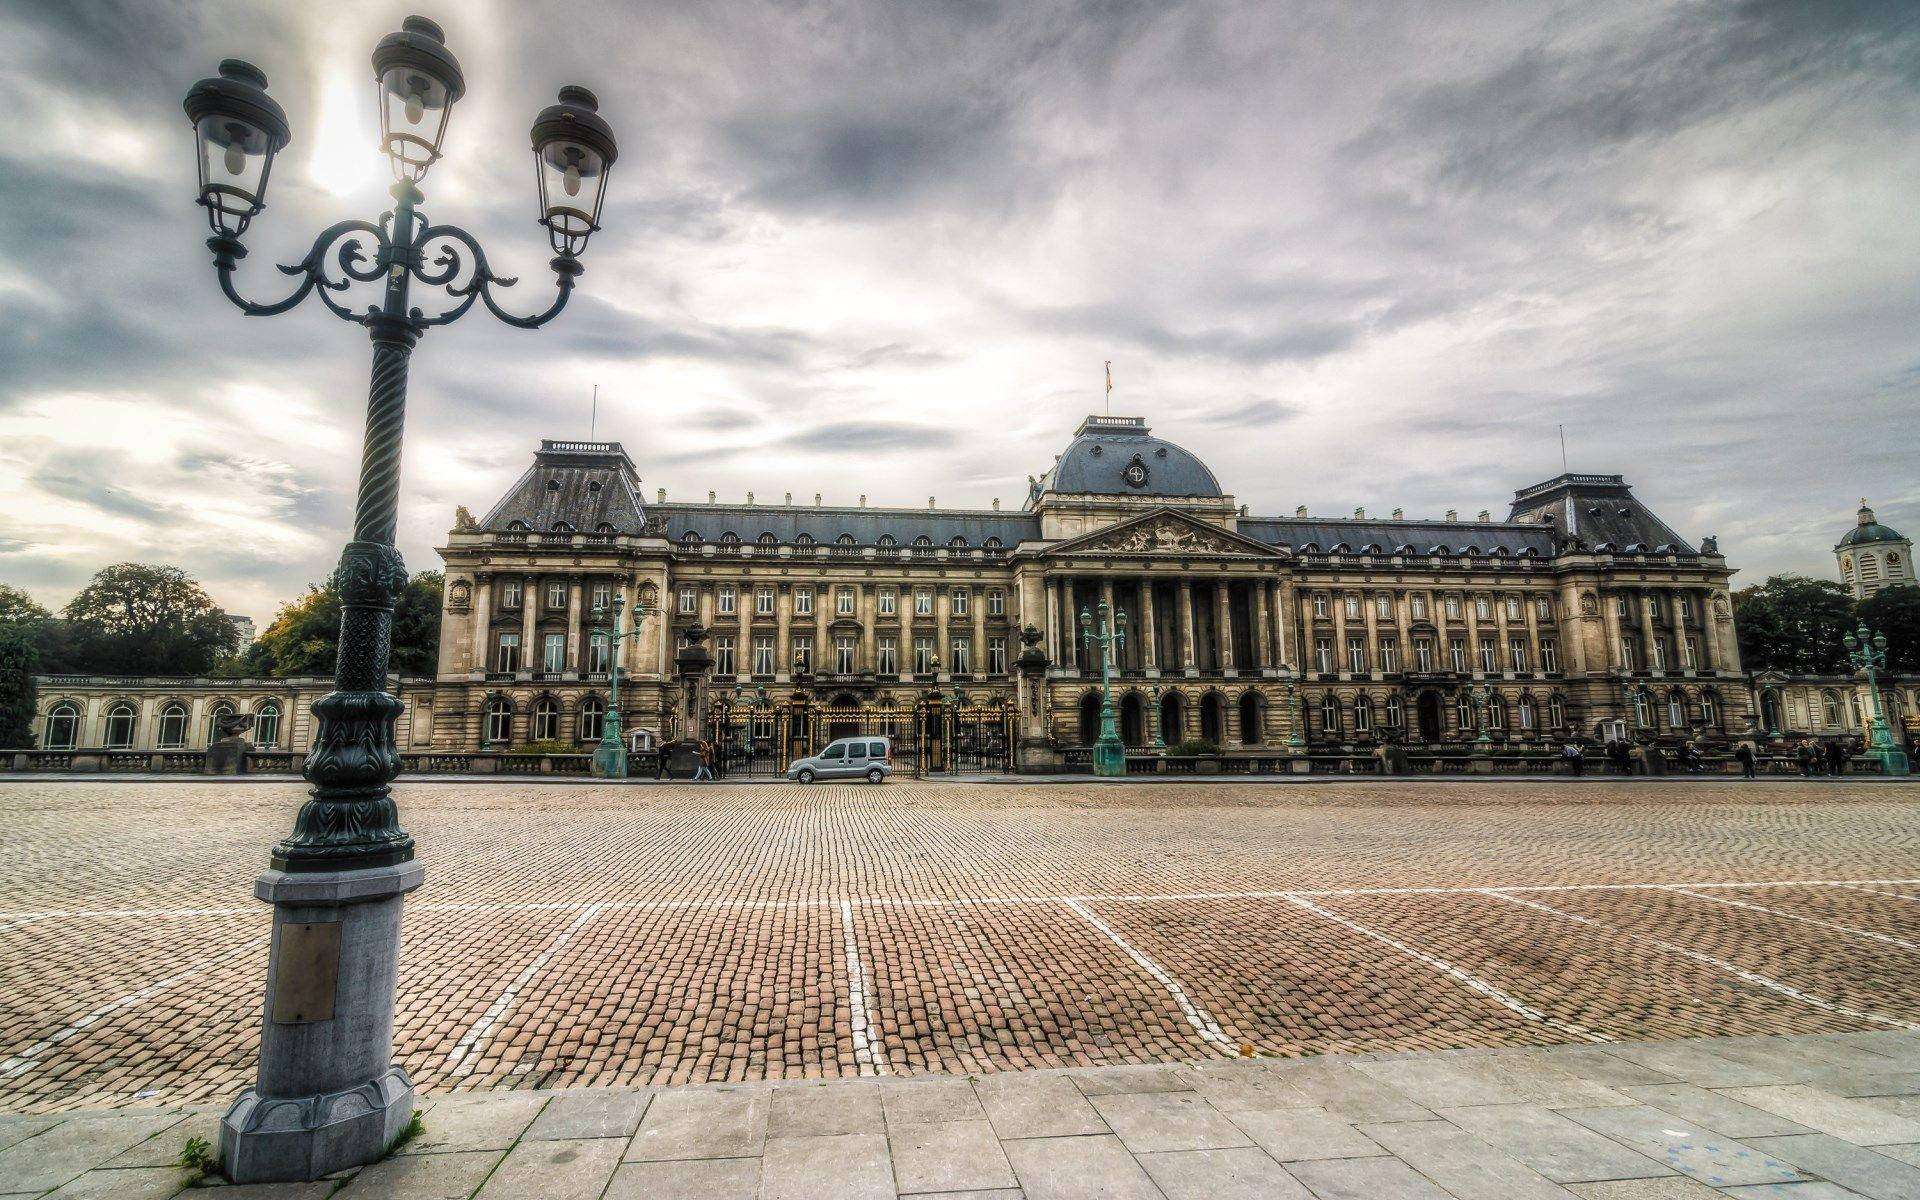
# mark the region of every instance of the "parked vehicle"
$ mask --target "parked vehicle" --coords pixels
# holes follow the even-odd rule
[[[853,778],[863,777],[870,783],[882,783],[894,770],[890,738],[882,736],[860,736],[837,739],[814,755],[795,760],[786,770],[786,777],[804,783],[811,783],[818,779]]]

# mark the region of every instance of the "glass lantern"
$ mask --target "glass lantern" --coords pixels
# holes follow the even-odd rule
[[[464,79],[457,61],[445,47],[443,33],[437,24],[424,17],[408,16],[399,32],[388,35],[376,46],[372,58],[382,130],[382,143],[397,179],[418,183],[439,156],[452,105],[464,94]]]
[[[608,175],[618,152],[610,126],[597,112],[597,98],[585,87],[570,86],[560,89],[557,103],[540,112],[530,134],[536,161],[541,223],[549,229],[550,243],[557,253],[571,258],[581,254],[591,233],[597,230]]]
[[[290,141],[290,130],[282,108],[266,93],[267,76],[249,63],[232,59],[221,62],[218,77],[202,80],[190,90],[183,105],[196,134],[200,204],[207,209],[211,227],[220,235],[236,239],[244,233],[251,219],[263,209],[273,157]]]

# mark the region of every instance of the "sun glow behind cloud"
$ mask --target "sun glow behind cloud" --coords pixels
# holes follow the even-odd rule
[[[345,69],[332,70],[323,90],[308,171],[312,183],[335,196],[361,193],[378,181],[384,159],[379,150],[370,85]]]

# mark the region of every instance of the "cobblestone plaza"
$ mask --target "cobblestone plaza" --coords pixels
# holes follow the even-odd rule
[[[395,1056],[425,1091],[955,1073],[1267,1056],[1899,1029],[1920,1027],[1920,847],[1913,790],[1887,783],[1572,782],[782,786],[403,785],[400,800],[430,874],[408,906]],[[21,781],[0,787],[8,835],[0,867],[0,1110],[28,1112],[223,1100],[251,1082],[269,915],[249,894],[251,879],[300,798],[298,784]]]

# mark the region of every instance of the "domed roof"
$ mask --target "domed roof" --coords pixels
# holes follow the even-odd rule
[[[1211,470],[1190,451],[1152,435],[1143,418],[1087,416],[1057,463],[1033,485],[1036,498],[1041,492],[1215,498],[1225,495]]]
[[[1877,522],[1874,512],[1863,499],[1857,515],[1857,525],[1840,539],[1840,547],[1884,542],[1902,542],[1907,540],[1896,531]]]

